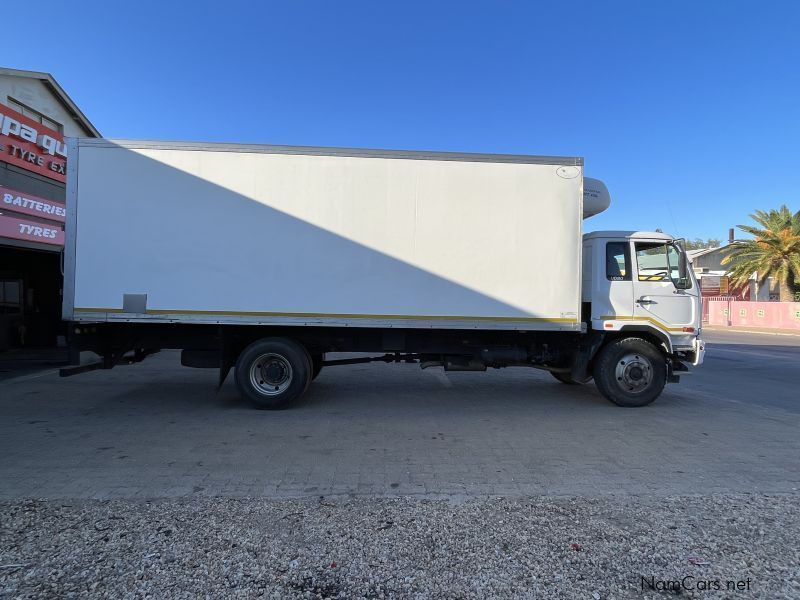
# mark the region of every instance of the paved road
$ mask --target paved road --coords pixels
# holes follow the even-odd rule
[[[770,409],[783,410],[796,414],[800,413],[800,335],[778,335],[731,332],[723,330],[707,330],[702,337],[709,339],[709,351],[706,362],[698,373],[692,389],[734,402],[756,405]]]
[[[61,380],[52,372],[0,382],[0,498],[38,497],[61,498],[171,497],[201,495],[285,497],[342,494],[447,496],[510,495],[700,494],[724,492],[796,492],[800,487],[800,338],[708,332],[709,350],[706,366],[677,385],[671,385],[657,403],[641,409],[619,409],[601,398],[593,386],[564,386],[545,373],[524,369],[448,374],[411,365],[365,365],[325,369],[298,408],[280,412],[255,411],[239,399],[230,381],[217,394],[214,372],[179,368],[177,352],[163,352],[138,365]]]

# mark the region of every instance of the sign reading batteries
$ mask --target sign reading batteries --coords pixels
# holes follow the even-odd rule
[[[37,242],[53,246],[64,246],[64,233],[61,223],[65,223],[66,213],[64,204],[0,186],[0,236],[13,239]],[[31,220],[25,216],[33,216],[41,220]]]
[[[65,205],[60,202],[46,199],[14,190],[0,185],[0,213],[6,210],[64,223],[66,215]]]
[[[66,147],[62,134],[46,127],[0,103],[0,160],[53,179],[62,182],[66,181]]]

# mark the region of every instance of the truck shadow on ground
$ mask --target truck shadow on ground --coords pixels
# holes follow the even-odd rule
[[[305,394],[289,411],[308,413],[320,410],[334,410],[354,413],[379,410],[388,414],[397,413],[406,416],[417,413],[424,417],[428,409],[446,407],[463,415],[475,412],[517,412],[542,413],[556,406],[562,409],[570,407],[577,409],[593,406],[615,408],[598,394],[593,384],[582,386],[568,386],[551,379],[548,373],[517,369],[513,376],[509,372],[481,373],[444,373],[441,369],[425,371],[410,366],[394,369],[381,366],[367,376],[334,371],[321,374]],[[248,402],[240,399],[234,386],[219,391],[225,407],[255,408]]]
[[[323,370],[302,398],[290,408],[280,411],[260,410],[239,395],[232,374],[218,390],[215,370],[178,369],[134,377],[130,367],[121,367],[110,373],[88,374],[83,381],[107,389],[93,393],[93,411],[114,412],[116,406],[122,411],[161,411],[217,414],[243,410],[257,419],[279,414],[310,413],[333,409],[355,415],[379,409],[388,415],[395,412],[407,416],[418,410],[423,417],[428,408],[446,406],[461,413],[510,410],[537,413],[554,407],[582,409],[590,406],[617,409],[600,395],[593,383],[582,385],[566,385],[558,382],[546,372],[520,368],[476,373],[446,373],[440,369],[421,370],[415,365],[376,365],[362,368],[338,367]],[[113,382],[121,385],[105,385]]]

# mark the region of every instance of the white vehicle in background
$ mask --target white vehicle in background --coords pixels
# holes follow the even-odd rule
[[[143,141],[72,139],[69,154],[63,317],[70,322],[72,356],[89,349],[103,358],[97,363],[63,369],[62,376],[137,360],[161,348],[179,348],[186,366],[220,368],[220,385],[233,367],[240,393],[262,408],[284,408],[299,398],[322,368],[359,362],[412,362],[453,371],[522,366],[547,370],[565,384],[594,380],[603,396],[620,406],[642,406],[658,397],[664,386],[703,361],[699,289],[680,242],[662,233],[618,231],[582,233],[583,219],[606,209],[611,201],[602,182],[583,177],[583,159],[575,158]],[[325,360],[331,352],[382,352],[378,357]]]

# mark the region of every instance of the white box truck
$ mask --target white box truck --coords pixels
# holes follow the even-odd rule
[[[680,242],[662,233],[616,231],[582,234],[583,219],[608,207],[608,192],[601,182],[584,178],[581,158],[120,140],[71,139],[69,145],[63,318],[69,322],[71,356],[93,350],[101,361],[63,369],[63,376],[140,360],[157,349],[181,348],[183,365],[219,368],[221,384],[232,368],[240,393],[262,408],[284,408],[299,398],[322,368],[368,361],[407,362],[454,371],[523,366],[547,370],[562,383],[584,383],[593,378],[601,394],[622,407],[652,403],[664,386],[703,361],[699,289]],[[328,352],[381,353],[371,357],[325,360]]]

